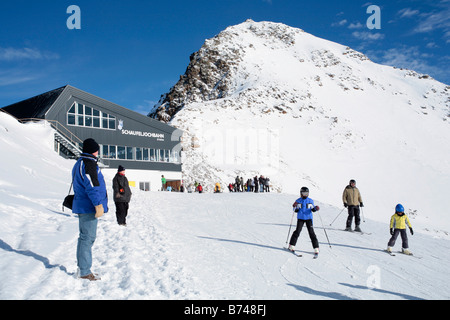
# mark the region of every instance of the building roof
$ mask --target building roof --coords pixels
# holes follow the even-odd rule
[[[57,99],[67,86],[61,87],[42,94],[36,96],[13,104],[2,108],[3,110],[12,115],[18,119],[26,119],[31,118],[44,119],[46,113],[51,107]]]
[[[117,114],[125,114],[142,123],[150,126],[167,133],[172,133],[175,128],[165,123],[156,120],[126,108],[69,85],[64,86],[13,104],[2,108],[0,108],[18,119],[46,119],[47,114],[51,111],[52,107],[60,107],[68,97],[75,95],[84,99],[100,105],[107,106],[108,109]]]

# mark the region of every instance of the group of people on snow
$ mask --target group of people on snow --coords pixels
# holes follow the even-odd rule
[[[227,187],[228,187],[229,192],[253,192],[257,193],[270,192],[270,178],[260,175],[259,177],[257,176],[250,178],[244,183],[243,177],[236,176],[234,182],[229,183]],[[162,185],[161,190],[166,191],[185,192],[185,190],[189,193],[195,192],[202,193],[204,190],[202,184],[196,181],[193,183],[191,183],[185,188],[183,184],[180,185],[179,189],[173,188],[167,185],[166,179],[163,174],[161,180]],[[214,186],[214,193],[220,193],[224,190],[220,182],[216,182]]]
[[[195,183],[191,183],[185,188],[184,184],[179,185],[179,187],[168,185],[166,178],[162,174],[161,178],[162,188],[161,186],[161,191],[175,192],[179,192],[184,193],[186,189],[188,193],[196,192],[201,193],[203,192],[203,187],[200,182],[195,181]]]
[[[187,188],[187,192],[190,193],[196,192],[201,193],[203,193],[203,187],[201,183],[196,181],[194,183],[190,183]],[[179,192],[184,192],[184,188],[179,190],[181,191]]]
[[[83,142],[83,152],[73,167],[72,173],[74,196],[72,208],[72,212],[78,214],[79,220],[79,236],[77,244],[77,262],[79,277],[92,281],[100,280],[99,276],[91,271],[92,263],[92,247],[96,238],[98,218],[108,211],[108,197],[104,177],[97,163],[98,159],[99,145],[94,139],[90,138]],[[313,213],[318,212],[320,209],[309,196],[309,190],[306,186],[300,189],[300,197],[293,204],[294,213],[297,213],[297,226],[290,239],[288,249],[293,251],[302,229],[306,225],[316,257],[319,251],[319,243],[313,227]],[[126,219],[132,193],[130,189],[128,180],[125,175],[125,168],[120,165],[116,174],[113,179],[113,196],[116,208],[117,223],[122,226],[126,226]],[[399,234],[402,239],[402,253],[411,254],[408,248],[408,241],[406,228],[408,226],[412,235],[413,230],[410,222],[404,211],[404,207],[398,203],[390,221],[390,231],[391,237],[388,243],[387,251],[391,252]],[[355,231],[361,231],[360,224],[360,209],[363,205],[362,198],[354,180],[350,180],[349,185],[345,187],[342,198],[344,207],[348,209],[348,216],[345,230],[351,231],[353,219],[355,220]],[[255,176],[244,185],[242,177],[236,177],[235,183],[240,193],[244,190],[258,192],[258,186],[263,187],[259,192],[268,191],[269,178]],[[195,190],[202,194],[203,188],[200,183],[196,183]],[[164,190],[166,182],[162,175],[162,189]],[[216,184],[215,191],[220,193],[220,184]]]
[[[303,226],[306,225],[311,242],[314,250],[314,254],[317,256],[319,252],[319,243],[315,234],[313,226],[313,213],[320,210],[319,206],[314,205],[314,201],[309,198],[309,189],[303,186],[300,190],[300,197],[293,204],[294,213],[297,213],[297,226],[290,239],[288,249],[293,252],[295,251],[295,246]],[[391,253],[399,234],[402,239],[402,252],[408,255],[412,254],[409,248],[406,227],[409,227],[412,236],[414,233],[410,222],[404,211],[404,206],[398,203],[395,209],[395,213],[391,216],[390,223],[390,231],[391,237],[388,242],[386,251]],[[352,178],[344,190],[342,197],[344,207],[348,209],[348,214],[345,231],[352,231],[351,227],[354,218],[355,224],[354,232],[362,232],[360,225],[361,220],[360,215],[360,208],[364,207],[360,191],[356,186],[356,181]]]
[[[257,174],[255,177],[247,179],[245,183],[243,177],[236,176],[234,183],[233,182],[228,184],[228,188],[229,192],[256,192],[254,193],[262,192],[260,193],[266,192],[270,192],[270,178],[262,176],[261,174],[258,178]]]

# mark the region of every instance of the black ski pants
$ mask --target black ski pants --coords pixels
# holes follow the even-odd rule
[[[313,223],[311,219],[310,220],[306,220],[298,219],[296,229],[292,235],[290,242],[290,246],[291,245],[295,246],[304,224],[306,223],[306,225],[312,244],[313,248],[319,248],[319,243],[315,234],[313,227]]]
[[[127,202],[115,202],[116,210],[116,215],[117,221],[119,225],[126,224],[126,218],[128,213],[129,203]]]
[[[388,247],[393,247],[399,234],[401,235],[402,241],[402,248],[404,249],[408,249],[408,241],[406,229],[394,229],[394,233],[390,239],[388,243]]]
[[[355,225],[358,226],[360,225],[360,220],[361,222],[360,215],[360,207],[358,206],[354,206],[350,205],[349,207],[348,205],[348,216],[346,226],[348,228],[350,228],[353,220],[353,216],[355,219]]]

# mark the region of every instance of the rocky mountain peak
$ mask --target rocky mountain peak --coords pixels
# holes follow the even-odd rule
[[[385,82],[385,78],[379,76],[381,72],[374,72],[374,64],[363,54],[345,46],[315,37],[299,29],[279,23],[248,20],[238,25],[229,27],[211,39],[207,39],[199,51],[192,54],[186,71],[168,93],[162,95],[159,102],[153,107],[147,116],[166,122],[171,121],[177,112],[190,103],[203,102],[234,97],[239,99],[234,101],[226,100],[227,106],[236,107],[249,106],[262,113],[272,112],[291,113],[295,116],[300,116],[299,112],[310,107],[321,109],[321,105],[314,95],[314,87],[330,88],[335,87],[341,91],[348,92],[356,90],[363,91],[372,88],[384,90],[393,85]],[[430,79],[429,75],[422,75],[410,70],[400,70],[399,77],[414,77],[424,79]],[[267,105],[267,100],[276,100],[273,104]]]
[[[201,48],[190,56],[190,62],[184,75],[180,76],[179,81],[166,94],[162,95],[160,100],[149,113],[150,117],[166,122],[170,121],[173,117],[184,105],[193,102],[209,101],[226,97],[234,93],[236,89],[244,86],[243,81],[236,82],[237,75],[243,80],[251,78],[251,74],[242,63],[245,58],[247,52],[256,51],[255,42],[269,46],[275,50],[292,46],[296,43],[296,35],[304,31],[289,27],[283,24],[270,22],[255,22],[250,19],[241,24],[229,27],[211,39],[207,39]]]

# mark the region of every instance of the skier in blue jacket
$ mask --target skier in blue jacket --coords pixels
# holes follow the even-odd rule
[[[297,214],[297,225],[296,229],[292,235],[289,246],[289,250],[294,251],[294,246],[296,245],[299,235],[305,223],[314,249],[315,254],[319,254],[319,243],[315,234],[313,227],[313,213],[321,209],[317,206],[314,206],[314,201],[309,198],[309,189],[306,187],[302,187],[300,191],[301,197],[295,201],[293,205],[293,209]]]
[[[97,226],[98,218],[108,211],[107,201],[108,202],[107,192],[104,178],[97,164],[98,157],[99,146],[94,139],[86,139],[83,143],[83,153],[74,165],[72,172],[73,181],[74,197],[72,212],[78,214],[79,220],[79,237],[77,247],[77,262],[80,278],[91,280],[100,280],[99,277],[91,272],[92,260],[92,247],[96,237]]]

